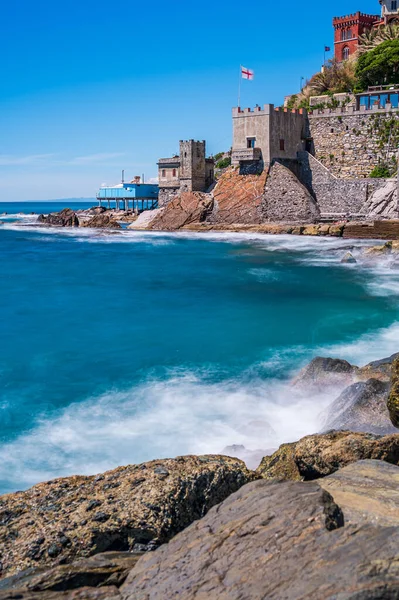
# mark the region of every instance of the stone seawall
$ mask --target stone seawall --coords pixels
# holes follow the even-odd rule
[[[386,179],[378,179],[368,178],[359,179],[339,178],[335,176],[333,170],[328,168],[320,161],[307,152],[301,152],[299,155],[299,177],[315,198],[320,208],[321,214],[356,214],[361,213],[362,208],[377,190],[384,187],[387,181]]]
[[[381,159],[396,162],[397,148],[397,133],[396,128],[399,121],[399,112],[384,112],[349,114],[331,114],[320,111],[320,114],[314,113],[309,115],[309,121],[310,133],[316,153],[316,158],[323,164],[336,176],[342,178],[367,178]],[[394,133],[390,140],[390,132]]]

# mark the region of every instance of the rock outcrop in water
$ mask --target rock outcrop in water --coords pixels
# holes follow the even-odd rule
[[[386,382],[376,379],[370,379],[364,382],[358,382],[351,385],[344,390],[341,394],[328,408],[326,412],[324,430],[339,429],[380,434],[396,433],[397,429],[392,425],[387,406],[388,395],[390,384]]]
[[[60,479],[37,485],[25,492],[19,492],[0,497],[0,561],[3,574],[11,574],[28,567],[70,562],[77,557],[86,557],[108,550],[151,549],[168,540],[196,519],[200,518],[213,506],[256,477],[254,473],[249,472],[241,460],[211,455],[197,457],[191,456],[155,461],[133,466],[122,467],[95,477],[78,476]]]
[[[380,436],[367,433],[346,431],[333,431],[325,433],[306,436],[297,442],[283,445],[271,456],[264,457],[257,471],[263,478],[270,479],[276,478],[280,479],[301,480],[308,481],[327,476],[341,468],[359,460],[370,459],[382,460],[395,465],[399,465],[399,434]]]
[[[60,227],[79,227],[79,220],[77,215],[72,209],[66,208],[57,213],[51,213],[46,216],[40,214],[36,222],[49,226]]]
[[[105,213],[107,212],[101,212],[103,213],[97,214],[90,218],[86,221],[80,220],[79,224],[82,227],[98,228],[105,229],[121,229],[120,225],[115,219],[112,215]]]

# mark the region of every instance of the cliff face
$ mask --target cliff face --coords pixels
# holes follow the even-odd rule
[[[267,175],[266,171],[259,175],[240,175],[237,170],[233,169],[223,174],[219,180],[213,192],[214,202],[213,210],[208,220],[212,223],[218,223],[231,224],[235,223],[248,224],[260,224],[264,220],[262,208],[264,191]]]
[[[183,192],[182,194],[171,201],[162,212],[158,213],[148,226],[149,229],[158,230],[175,230],[194,223],[200,223],[204,221],[207,215],[212,209],[213,203],[213,199],[211,195],[198,192]]]
[[[264,219],[273,222],[285,221],[292,222],[312,223],[320,217],[320,211],[318,205],[307,189],[289,169],[278,163],[276,163],[271,167],[269,176],[267,179],[263,197],[262,208]]]
[[[230,169],[221,176],[212,193],[187,192],[172,200],[151,222],[148,228],[156,230],[174,230],[202,223],[213,226],[246,225],[257,225],[270,222],[312,222],[319,217],[320,213],[316,203],[312,196],[291,171],[279,163],[275,163],[270,169],[259,174],[240,175],[237,169]]]

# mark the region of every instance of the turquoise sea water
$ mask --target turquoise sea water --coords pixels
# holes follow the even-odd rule
[[[172,234],[125,231],[111,234],[102,231],[35,228],[32,217],[11,216],[21,211],[59,210],[62,205],[0,204],[0,213],[11,213],[0,227],[1,284],[0,289],[0,492],[24,488],[43,479],[75,473],[93,473],[123,464],[186,453],[220,452],[227,444],[240,443],[251,449],[268,448],[317,430],[319,414],[325,406],[326,398],[294,397],[285,379],[316,354],[340,356],[359,364],[399,351],[398,318],[399,272],[388,264],[343,266],[339,261],[352,241],[289,236]],[[359,254],[361,247],[374,242],[356,242],[353,252]]]

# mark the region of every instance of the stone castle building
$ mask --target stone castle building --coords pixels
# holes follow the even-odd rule
[[[273,159],[297,159],[297,153],[308,148],[305,114],[305,110],[291,111],[285,108],[276,108],[271,104],[265,104],[263,108],[258,106],[253,109],[233,108],[233,132],[232,165],[240,167],[241,172],[247,172],[261,170],[272,163]]]
[[[354,96],[351,104],[333,109],[326,107],[310,111],[275,108],[270,104],[252,109],[233,108],[233,133],[232,164],[240,169],[241,174],[271,172],[277,163],[288,168],[301,184],[307,188],[324,216],[360,215],[370,198],[390,181],[390,185],[395,185],[394,180],[369,178],[373,168],[381,162],[391,164],[394,171],[397,164],[398,141],[396,123],[399,123],[399,88],[364,93]],[[386,141],[387,131],[392,131]]]
[[[159,195],[157,204],[161,207],[165,205],[179,193],[187,191],[196,191],[203,192],[207,191],[214,181],[214,158],[206,158],[206,145],[205,141],[198,141],[190,140],[179,142],[179,154],[169,158],[161,158],[158,162]]]
[[[379,0],[381,7],[381,11],[380,15],[375,15],[365,14],[359,11],[349,15],[333,18],[334,38],[334,57],[339,62],[349,59],[358,50],[360,36],[373,28],[394,23],[399,24],[398,0]]]

